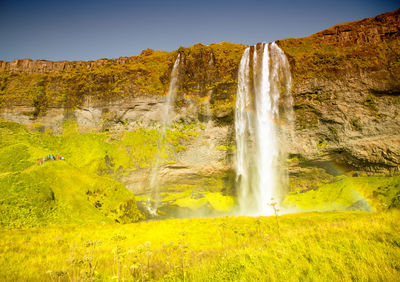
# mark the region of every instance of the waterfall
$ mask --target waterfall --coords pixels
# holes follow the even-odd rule
[[[151,215],[156,216],[160,201],[159,180],[159,173],[160,167],[164,161],[162,157],[167,145],[166,140],[166,129],[170,126],[173,119],[173,115],[179,76],[179,69],[181,61],[181,55],[179,52],[174,64],[171,73],[170,83],[168,92],[166,102],[163,107],[163,111],[162,115],[160,136],[158,140],[158,153],[155,161],[152,166],[149,184],[150,190],[150,195],[147,201],[147,209]],[[152,203],[151,199],[155,200]]]
[[[168,94],[167,97],[167,102],[164,107],[163,120],[162,122],[163,126],[163,133],[165,136],[165,130],[167,126],[171,123],[172,119],[171,114],[174,109],[175,99],[176,101],[176,95],[178,84],[179,72],[179,68],[181,60],[181,54],[179,53],[176,59],[171,72],[171,76]]]
[[[240,214],[245,215],[271,215],[274,211],[270,204],[279,202],[280,191],[287,183],[287,171],[284,166],[287,137],[292,128],[293,121],[292,98],[290,94],[291,78],[288,61],[284,53],[275,42],[268,44],[264,43],[249,47],[244,51],[240,63],[238,75],[238,86],[235,111],[236,151],[236,168]]]

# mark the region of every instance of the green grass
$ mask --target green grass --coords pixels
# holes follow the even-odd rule
[[[54,161],[19,172],[0,176],[0,225],[9,227],[36,226],[51,224],[80,224],[109,223],[117,220],[121,222],[125,221],[125,215],[121,206],[128,201],[134,201],[134,195],[121,184],[110,178],[87,174],[63,161]],[[132,218],[130,222],[138,220],[141,216],[135,205],[127,212]]]
[[[87,134],[74,133],[71,126],[67,125],[63,136],[58,136],[30,131],[23,126],[12,122],[0,121],[0,225],[9,227],[38,226],[49,224],[72,223],[76,224],[109,223],[114,221],[125,222],[137,221],[141,216],[135,205],[134,195],[120,183],[112,178],[115,173],[111,175],[102,172],[101,168],[106,167],[104,158],[107,153],[116,165],[125,162],[121,147],[106,142],[108,135],[99,133]],[[67,160],[47,161],[42,165],[38,165],[38,159],[43,158],[49,154],[62,155]]]
[[[359,210],[362,211],[385,211],[392,208],[400,208],[400,176],[388,177],[379,176],[363,177],[349,177],[342,175],[330,180],[335,182],[313,180],[313,189],[301,192],[291,192],[284,198],[281,207],[281,211],[285,213],[304,212],[349,211]],[[173,207],[179,210],[181,207],[181,212],[174,215],[178,217],[207,216],[234,214],[238,206],[237,205],[236,197],[221,192],[203,191],[191,185],[182,185],[181,190],[177,189],[173,191],[160,193],[162,197],[160,204],[163,207]],[[296,179],[297,183],[302,180],[305,183],[311,180],[300,177],[309,177],[309,175],[298,175]],[[141,203],[145,205],[148,198],[146,195],[141,195],[138,199]]]
[[[195,210],[207,206],[211,208],[217,212],[223,212],[227,213],[232,211],[236,203],[234,197],[229,195],[225,195],[220,192],[197,192],[192,195],[192,191],[188,191],[183,193],[182,192],[180,197],[172,201],[174,204],[180,207],[186,207],[192,210]],[[171,196],[167,199],[171,201]]]
[[[400,193],[400,176],[386,177],[370,176],[372,177],[346,177],[336,182],[322,185],[315,190],[297,194],[291,194],[286,197],[283,203],[284,207],[296,211],[328,211],[335,210],[358,209],[369,211],[375,210],[380,211],[390,208],[396,208],[400,207],[399,203]]]
[[[324,184],[329,183],[335,180],[334,176],[327,173],[324,169],[315,167],[308,167],[306,168],[301,168],[301,170],[290,178],[289,189],[290,192],[304,191],[314,189]],[[291,161],[293,162],[299,160],[296,158]]]
[[[177,218],[209,217],[224,216],[232,214],[237,206],[236,199],[234,196],[220,192],[204,191],[200,191],[191,185],[185,185],[185,190],[172,191],[166,192],[161,192],[159,206],[158,215],[161,217],[158,219]],[[135,196],[139,206],[147,207],[148,203],[149,196],[152,203],[156,201],[148,194]],[[179,188],[183,188],[181,185]]]
[[[379,213],[347,212],[313,213],[279,216],[279,231],[273,217],[227,217],[211,219],[196,219],[153,221],[122,225],[110,224],[86,227],[66,226],[25,229],[1,230],[0,245],[0,280],[15,281],[46,281],[59,280],[100,281],[121,280],[196,281],[343,281],[355,280],[368,281],[399,281],[400,273],[400,228],[400,214],[398,210]]]
[[[180,207],[186,207],[195,210],[206,205],[208,205],[217,211],[224,212],[231,212],[235,204],[235,200],[232,196],[224,194],[220,192],[207,192],[209,191],[200,192],[189,189],[183,192],[173,193],[162,193],[162,197],[161,203],[167,203],[170,205],[176,205]]]

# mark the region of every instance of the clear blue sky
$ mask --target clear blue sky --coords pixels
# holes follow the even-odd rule
[[[400,7],[399,1],[379,0],[374,1],[350,0],[323,1],[309,0],[298,1],[294,0],[276,0],[272,1],[252,0],[198,0],[194,1],[172,0],[145,0],[141,1],[131,0],[68,0],[0,0],[0,60],[10,61],[16,58],[25,58],[55,60],[92,60],[102,58],[113,58],[136,55],[146,48],[171,51],[183,46],[190,46],[199,42],[206,44],[224,41],[247,44],[253,44],[264,41],[268,42],[291,37],[303,37],[337,24],[377,15]]]

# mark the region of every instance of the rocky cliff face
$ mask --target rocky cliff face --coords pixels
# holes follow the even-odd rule
[[[339,25],[306,38],[281,40],[279,44],[288,55],[291,65],[294,79],[293,92],[295,100],[297,146],[293,150],[311,159],[328,160],[351,169],[362,170],[398,170],[400,163],[400,118],[399,114],[400,98],[400,9],[376,17]]]
[[[109,60],[105,59],[89,62],[59,62],[37,61],[26,59],[0,63],[0,117],[30,125],[36,124],[60,134],[63,121],[72,117],[76,119],[82,131],[108,131],[115,136],[138,127],[150,127],[160,122],[173,64],[178,52],[183,56],[174,121],[185,124],[194,123],[201,124],[202,129],[196,137],[187,142],[185,149],[176,153],[176,163],[166,164],[160,170],[165,190],[178,185],[193,185],[211,189],[231,189],[234,179],[232,150],[234,142],[233,114],[236,94],[238,65],[245,46],[231,43],[220,43],[207,46],[199,44],[169,53],[145,49],[139,56]],[[400,162],[400,10],[359,21],[339,25],[305,38],[282,40],[278,42],[289,58],[294,83],[292,90],[295,102],[295,141],[289,145],[292,176],[317,173],[328,179],[330,175],[352,170],[389,172],[399,170]],[[124,175],[120,180],[137,193],[146,190],[150,168],[146,167]]]

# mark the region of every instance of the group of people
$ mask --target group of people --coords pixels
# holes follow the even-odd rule
[[[360,172],[356,172],[352,174],[352,177],[360,177],[361,176]],[[370,171],[371,172],[365,172],[365,175],[369,176],[367,177],[374,176],[374,173]]]
[[[53,155],[49,154],[49,155],[45,157],[38,160],[39,164],[40,165],[46,162],[46,161],[57,160],[64,160],[66,159],[62,156],[57,155]]]

